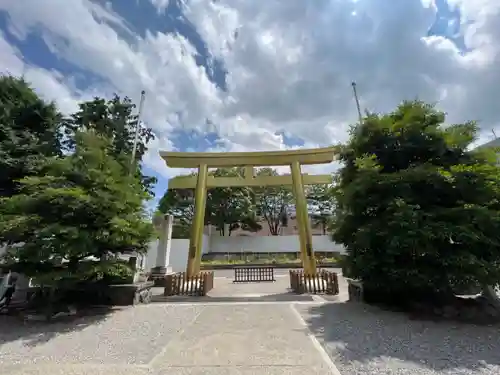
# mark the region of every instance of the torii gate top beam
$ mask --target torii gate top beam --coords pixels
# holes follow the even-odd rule
[[[201,153],[193,152],[170,152],[160,151],[160,155],[165,161],[167,166],[173,168],[196,168],[205,163],[209,168],[216,168],[246,166],[254,166],[258,167],[291,165],[294,161],[302,165],[323,164],[328,164],[335,160],[338,150],[337,146],[322,148],[276,151],[254,152]]]

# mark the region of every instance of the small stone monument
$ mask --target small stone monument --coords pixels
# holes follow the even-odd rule
[[[172,273],[172,269],[169,264],[170,256],[171,243],[173,223],[173,215],[165,215],[160,222],[159,229],[160,227],[160,234],[158,242],[158,246],[157,250],[155,267],[152,268],[151,272],[151,276],[155,283],[155,286],[164,286],[165,275]]]

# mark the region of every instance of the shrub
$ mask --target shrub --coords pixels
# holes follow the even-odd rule
[[[341,161],[345,164],[338,174],[338,185],[335,193],[338,205],[332,226],[333,240],[345,245],[348,255],[344,262],[350,276],[363,280],[365,296],[372,295],[372,302],[380,301],[400,304],[405,307],[410,301],[421,300],[435,304],[453,295],[453,288],[462,288],[472,284],[489,285],[497,284],[500,279],[500,174],[494,153],[487,150],[473,151],[467,150],[478,132],[474,122],[444,127],[444,114],[423,103],[416,101],[403,103],[394,112],[384,115],[368,114],[362,125],[353,128],[348,144],[343,147]]]

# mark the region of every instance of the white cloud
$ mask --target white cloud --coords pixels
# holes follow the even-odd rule
[[[3,33],[0,33],[0,68],[2,72],[18,76],[23,74],[24,68],[24,63],[21,55],[19,51],[8,43],[5,39]]]
[[[274,0],[263,2],[243,0],[185,0],[185,16],[192,22],[214,56],[223,62],[228,72],[226,93],[217,88],[195,62],[195,49],[184,37],[153,31],[146,32],[144,37],[134,34],[127,20],[114,13],[112,9],[87,0],[45,0],[42,8],[37,0],[10,1],[0,0],[0,10],[6,10],[10,17],[9,29],[20,39],[32,32],[41,35],[54,53],[60,57],[102,78],[102,85],[90,88],[95,92],[119,91],[138,102],[141,89],[147,92],[144,120],[159,136],[145,162],[164,176],[171,175],[157,155],[158,148],[171,148],[170,132],[177,127],[205,129],[205,119],[209,118],[216,124],[222,140],[216,149],[235,150],[281,149],[285,147],[282,137],[274,134],[279,129],[304,139],[308,147],[325,146],[345,139],[348,124],[357,120],[350,82],[357,81],[363,108],[380,111],[390,110],[403,99],[419,98],[436,103],[450,114],[450,121],[479,120],[487,137],[491,128],[500,126],[500,115],[496,109],[500,78],[499,65],[500,5],[497,0],[449,0],[462,11],[462,33],[471,52],[464,55],[449,41],[440,37],[424,37],[434,19],[436,10],[432,0],[389,1],[385,0],[324,0],[320,1]],[[77,98],[90,96],[90,92],[75,92],[70,77],[61,77],[58,73],[24,65],[19,53],[4,40],[0,40],[0,68],[16,74],[25,71],[37,89],[69,110]],[[149,0],[162,12],[169,2],[165,0]]]
[[[33,85],[36,91],[45,97],[48,101],[57,101],[59,108],[65,113],[70,113],[76,110],[78,101],[77,97],[74,92],[68,87],[70,83],[67,79],[55,71],[51,71],[31,66],[25,64],[18,50],[14,48],[5,40],[4,35],[0,32],[0,72],[16,76],[22,76]]]
[[[156,152],[149,152],[144,156],[143,163],[150,168],[156,171],[161,171],[162,177],[167,178],[180,174],[178,170],[166,167],[165,162],[159,155],[158,150],[168,151],[172,151],[173,147],[171,141],[167,138],[163,136],[157,136],[149,145],[150,149]]]
[[[500,38],[500,2],[493,0],[450,0],[452,4],[459,7],[462,13],[462,24],[465,41],[472,52],[463,58],[463,63],[467,70],[465,75],[457,79],[461,94],[461,100],[449,100],[445,103],[450,109],[450,113],[455,112],[461,118],[467,117],[479,121],[485,131],[484,137],[491,137],[491,129],[500,129],[500,114],[497,109],[500,90],[500,46],[497,42]]]

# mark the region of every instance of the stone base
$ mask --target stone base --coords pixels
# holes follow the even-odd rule
[[[348,295],[349,301],[362,302],[364,302],[364,300],[363,285],[361,281],[352,279],[346,279],[348,284]]]
[[[125,306],[134,305],[142,303],[148,303],[151,301],[152,293],[150,289],[154,284],[151,282],[144,282],[140,283],[120,285],[110,285],[108,292],[109,304],[113,306]]]
[[[12,301],[8,313],[15,314],[20,314],[26,317],[29,316],[35,320],[49,320],[53,318],[64,317],[84,314],[91,311],[104,307],[108,308],[114,306],[130,306],[140,304],[146,304],[151,302],[153,281],[130,284],[104,285],[95,284],[71,290],[56,291],[55,299],[52,304],[47,304],[47,299],[35,297],[35,305],[31,306],[26,305],[27,300],[21,301]],[[33,287],[25,291],[27,298],[40,291],[40,287]]]
[[[153,281],[154,285],[152,286],[157,287],[165,287],[165,279],[166,275],[162,276],[164,277],[151,278],[151,281]]]
[[[151,274],[154,275],[163,275],[163,276],[167,274],[172,273],[172,267],[170,266],[162,267],[164,266],[158,266],[160,267],[155,267],[151,269]]]
[[[157,287],[165,287],[165,279],[166,275],[173,274],[172,267],[168,266],[166,267],[156,267],[152,268],[151,273],[150,280],[154,282],[154,286]]]

